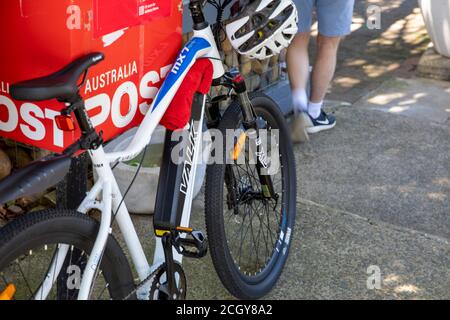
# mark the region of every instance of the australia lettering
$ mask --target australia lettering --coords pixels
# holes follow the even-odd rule
[[[138,72],[136,60],[126,65],[120,67],[116,69],[111,70],[89,79],[86,82],[85,90],[85,94],[89,94],[103,88],[107,87],[112,84],[116,83],[129,78],[134,75],[139,73]]]
[[[0,82],[0,93],[4,93],[9,94],[9,83],[1,81]]]

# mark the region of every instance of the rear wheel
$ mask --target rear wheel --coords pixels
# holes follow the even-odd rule
[[[228,148],[225,140],[223,143],[223,164],[218,163],[210,165],[207,172],[206,191],[206,222],[211,256],[216,270],[224,286],[235,296],[242,299],[257,299],[267,294],[277,282],[288,257],[291,236],[295,222],[296,204],[296,175],[292,144],[286,122],[277,105],[269,98],[261,93],[250,97],[259,122],[267,129],[267,154],[272,164],[276,162],[275,170],[269,170],[276,197],[270,198],[265,197],[256,166],[250,160],[250,151],[245,147],[245,161],[227,161],[236,149],[236,144],[242,144],[241,135],[235,138]],[[244,128],[240,104],[234,101],[226,111],[219,126],[222,136],[226,137],[227,129],[239,130]],[[271,140],[272,136],[276,137],[275,141]]]
[[[4,292],[7,287],[13,285],[17,291],[13,297],[18,300],[41,299],[69,300],[76,299],[80,282],[84,269],[98,233],[98,222],[93,219],[74,211],[64,210],[47,210],[49,211],[35,212],[22,216],[0,229],[0,293]],[[90,299],[124,299],[134,288],[133,277],[127,260],[116,240],[110,235],[98,274],[93,284]],[[38,291],[51,268],[52,260],[61,254],[61,245],[68,245],[69,249],[64,263],[60,272],[52,279],[53,285],[48,295],[44,298],[42,290],[39,296]]]

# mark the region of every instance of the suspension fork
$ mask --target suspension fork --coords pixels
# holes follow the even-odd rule
[[[265,149],[260,136],[260,130],[266,129],[265,125],[258,122],[257,116],[249,98],[246,88],[242,93],[237,92],[244,118],[243,125],[249,139],[250,145],[250,151],[255,149],[255,159],[257,159],[256,167],[264,198],[268,199],[272,198],[276,200],[277,195],[274,189],[272,178],[268,173],[269,166],[267,150]],[[245,86],[245,81],[242,80],[241,86]]]
[[[272,198],[276,200],[278,196],[274,189],[272,178],[268,173],[269,166],[267,150],[265,150],[260,135],[260,130],[266,129],[265,124],[262,124],[258,119],[255,111],[249,97],[244,77],[236,69],[232,69],[223,77],[220,84],[233,88],[237,95],[241,108],[243,116],[243,126],[249,139],[250,145],[250,151],[255,151],[254,156],[257,161],[256,165],[257,171],[261,185],[263,196],[268,199]],[[245,140],[237,142],[241,144],[245,144]]]

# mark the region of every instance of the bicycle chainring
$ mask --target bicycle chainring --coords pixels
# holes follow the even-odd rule
[[[186,300],[187,284],[186,277],[184,271],[182,267],[178,262],[174,262],[174,271],[177,283],[177,292],[174,296],[170,297],[168,288],[166,280],[166,264],[161,265],[155,272],[154,279],[150,291],[150,300]]]

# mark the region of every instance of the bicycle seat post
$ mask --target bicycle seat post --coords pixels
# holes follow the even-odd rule
[[[83,150],[88,150],[90,149],[95,150],[102,145],[103,141],[102,136],[102,131],[99,135],[96,131],[88,115],[82,96],[77,92],[74,96],[62,102],[66,103],[66,108],[62,112],[63,115],[69,115],[74,113],[81,132],[80,145]]]

